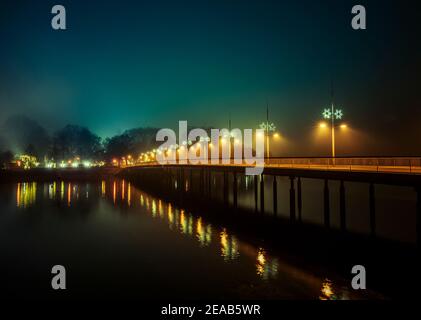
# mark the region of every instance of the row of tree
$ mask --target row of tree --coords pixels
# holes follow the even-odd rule
[[[113,158],[125,156],[129,154],[135,155],[141,152],[155,148],[157,144],[155,140],[157,129],[151,128],[139,128],[128,130],[121,134],[110,138],[102,139],[87,128],[76,125],[68,125],[61,129],[50,135],[44,128],[34,121],[24,116],[16,116],[8,119],[0,129],[0,163],[5,164],[12,160],[14,155],[25,154],[37,157],[41,162],[45,158],[57,161],[64,161],[78,157],[91,160],[103,160],[108,161]]]

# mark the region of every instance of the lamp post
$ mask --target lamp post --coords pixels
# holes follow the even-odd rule
[[[343,116],[343,113],[341,109],[336,109],[333,103],[332,103],[330,108],[325,108],[322,114],[323,118],[327,120],[330,120],[331,124],[331,140],[332,154],[332,158],[334,159],[336,155],[335,136],[335,120],[341,120]],[[326,124],[323,123],[319,126],[323,127],[326,127]]]
[[[269,110],[267,105],[266,115],[267,115],[266,121],[261,123],[259,126],[260,129],[264,130],[265,133],[264,136],[266,140],[266,157],[269,158],[270,153],[269,138],[271,134],[276,135],[278,134],[274,133],[276,129],[276,127],[274,124],[274,123],[269,122]]]

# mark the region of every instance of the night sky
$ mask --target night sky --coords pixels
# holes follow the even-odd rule
[[[330,104],[330,82],[334,83],[335,101],[344,111],[346,121],[351,129],[338,146],[338,152],[345,154],[421,154],[421,132],[420,79],[421,75],[420,14],[415,1],[326,1],[303,0],[273,1],[264,0],[162,1],[42,1],[0,0],[0,123],[13,114],[26,114],[51,131],[70,123],[86,126],[102,137],[110,136],[134,127],[175,127],[179,120],[187,120],[194,126],[227,126],[229,112],[234,126],[253,128],[265,118],[266,100],[270,105],[271,119],[285,137],[285,146],[290,154],[312,154],[315,127],[321,116],[322,109]],[[63,4],[67,10],[67,31],[54,31],[51,27],[51,9],[54,4]],[[351,7],[363,3],[367,10],[367,31],[356,31],[351,28]]]

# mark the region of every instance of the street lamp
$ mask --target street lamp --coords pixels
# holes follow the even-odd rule
[[[262,122],[259,126],[260,129],[264,130],[264,135],[266,139],[266,157],[269,158],[270,150],[269,143],[269,139],[270,135],[274,136],[276,138],[280,137],[278,133],[275,133],[276,127],[274,124],[274,123],[269,122],[269,110],[267,106],[267,118],[265,122]]]
[[[327,120],[330,120],[331,124],[331,139],[332,153],[332,157],[334,160],[336,154],[335,147],[335,120],[341,120],[343,116],[343,111],[340,109],[336,109],[333,103],[332,103],[330,108],[326,108],[322,113],[323,118]],[[319,126],[320,128],[324,128],[328,127],[326,122],[322,122]],[[341,127],[339,128],[347,128],[347,124],[343,124],[339,126]]]

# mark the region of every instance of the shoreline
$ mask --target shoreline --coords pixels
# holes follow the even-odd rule
[[[0,183],[37,181],[42,182],[47,182],[57,180],[61,180],[66,181],[70,180],[85,181],[98,181],[104,178],[117,175],[121,169],[116,167],[102,167],[98,168],[73,168],[57,169],[37,168],[28,170],[18,169],[4,169],[0,171]]]

